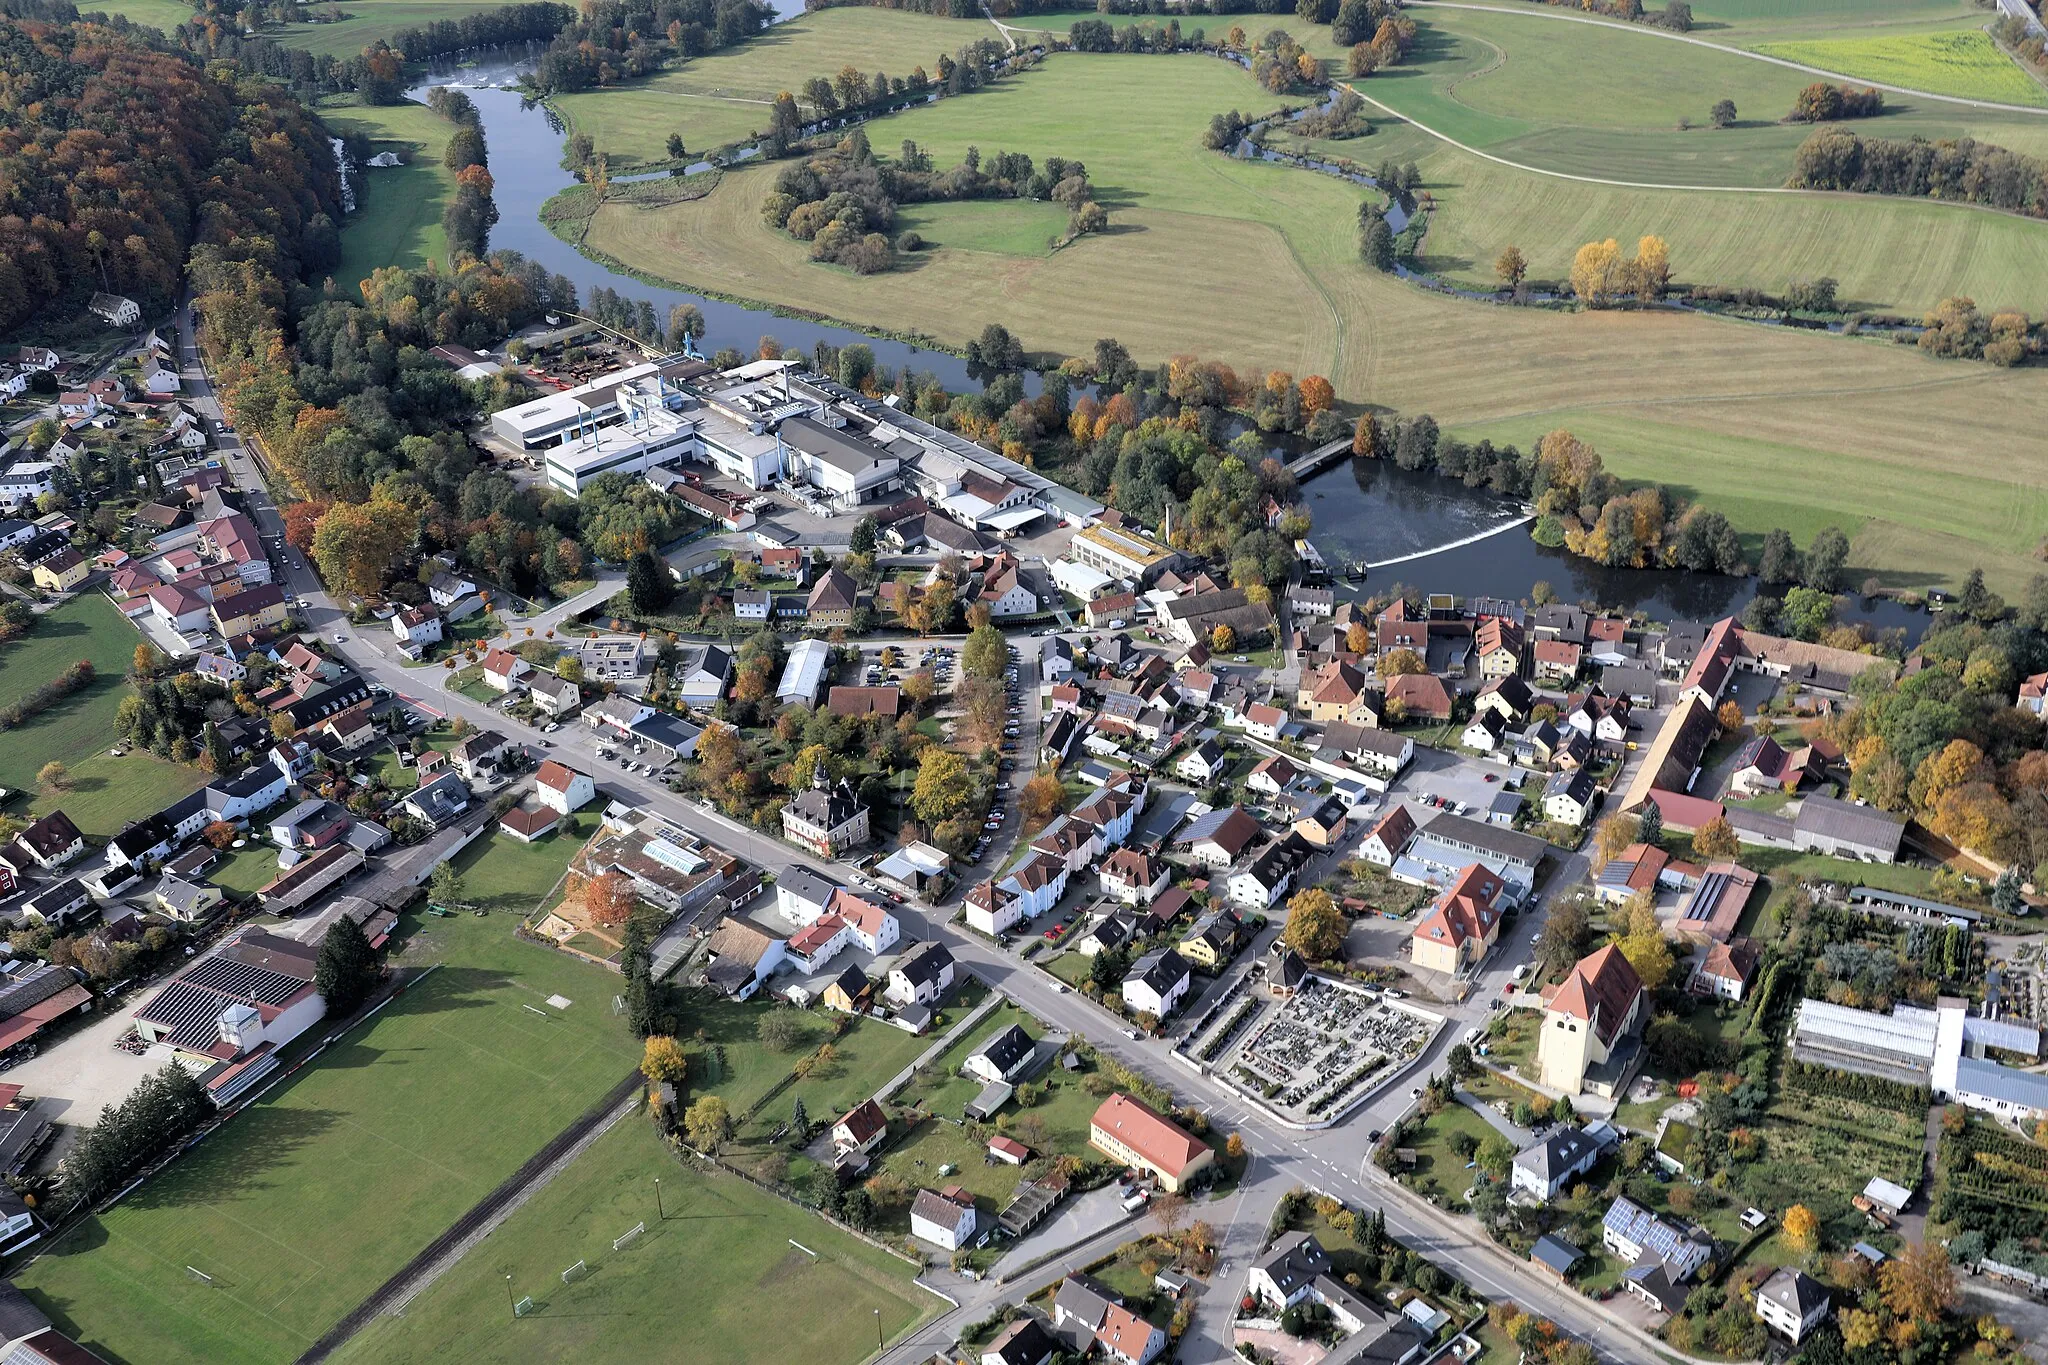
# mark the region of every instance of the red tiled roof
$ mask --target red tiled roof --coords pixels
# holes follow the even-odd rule
[[[1143,1158],[1147,1163],[1176,1177],[1207,1150],[1203,1143],[1141,1102],[1118,1092],[1105,1100],[1092,1117],[1092,1124]]]
[[[1603,1042],[1611,1042],[1637,996],[1643,991],[1640,979],[1617,945],[1609,944],[1576,964],[1565,981],[1546,994],[1545,1007],[1588,1023]]]
[[[1482,864],[1475,863],[1467,866],[1455,881],[1440,894],[1429,913],[1418,923],[1413,933],[1414,938],[1458,947],[1474,939],[1484,940],[1494,932],[1500,918],[1499,900],[1506,888],[1505,883]]]

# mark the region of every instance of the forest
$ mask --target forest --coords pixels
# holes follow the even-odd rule
[[[225,264],[290,278],[331,267],[339,258],[340,182],[324,130],[306,109],[278,86],[226,70],[202,70],[189,56],[164,48],[151,30],[11,18],[0,25],[0,265],[0,326],[12,330],[41,316],[74,314],[98,290],[129,295],[154,312],[174,301],[188,252],[203,247]]]

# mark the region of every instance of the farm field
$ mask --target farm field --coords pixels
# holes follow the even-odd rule
[[[1542,171],[1646,184],[1766,188],[1783,185],[1811,126],[1780,122],[1813,75],[1742,55],[1683,42],[1647,26],[1569,22],[1548,6],[1512,10],[1435,8],[1419,11],[1422,28],[1414,54],[1400,66],[1353,84],[1363,96],[1460,143]],[[1887,93],[1885,115],[1855,125],[1866,136],[1891,138],[1968,136],[2037,155],[2048,151],[2048,117]],[[1738,107],[1736,126],[1715,130],[1708,119],[1713,103],[1726,98]]]
[[[461,1360],[471,1362],[700,1360],[762,1365],[798,1360],[824,1365],[851,1365],[873,1353],[876,1324],[891,1339],[945,1305],[914,1285],[912,1266],[749,1184],[678,1162],[642,1116],[624,1119],[398,1317],[380,1317],[334,1359],[394,1365]],[[532,1297],[536,1310],[515,1322],[505,1299],[506,1275],[517,1292]],[[644,1220],[647,1232],[623,1251],[613,1252],[612,1240]],[[565,1287],[559,1273],[581,1259],[590,1274]],[[661,1218],[652,1189],[661,1180]]]
[[[1987,34],[1972,28],[1952,31],[1775,42],[1757,45],[1759,52],[1872,80],[1957,96],[2009,103],[2048,106],[2048,91],[1998,48]]]
[[[871,76],[878,70],[905,78],[917,66],[933,73],[940,53],[950,55],[968,43],[997,35],[986,21],[954,20],[886,9],[836,8],[794,18],[737,47],[702,57],[644,80],[606,90],[560,96],[550,102],[572,133],[587,133],[616,168],[665,159],[668,134],[679,132],[692,155],[745,139],[767,126],[769,107],[779,92],[799,89],[811,75],[832,76],[849,64]]]
[[[195,7],[173,0],[115,0],[115,4],[91,5],[81,12],[87,14],[96,10],[114,16],[125,17],[135,23],[156,27],[168,33],[180,24],[188,22],[194,17]]]
[[[379,107],[348,105],[322,108],[321,117],[338,133],[360,132],[371,140],[375,152],[394,151],[410,158],[408,164],[391,168],[372,168],[365,173],[360,205],[341,228],[342,259],[334,272],[335,281],[353,292],[376,269],[394,265],[415,269],[447,255],[441,218],[454,181],[440,160],[453,126],[423,105],[409,104]]]
[[[28,804],[10,807],[8,814],[41,816],[61,807],[89,837],[107,838],[134,819],[153,812],[202,784],[203,773],[135,751],[116,759],[109,754],[116,712],[128,689],[124,678],[141,637],[101,593],[87,592],[45,615],[28,635],[0,648],[0,705],[7,705],[55,678],[79,658],[90,660],[97,671],[95,683],[0,736],[0,785],[32,793]],[[66,764],[70,774],[70,789],[48,795],[35,790],[36,772],[51,759]]]
[[[66,1331],[113,1358],[155,1362],[289,1362],[434,1236],[633,1069],[640,1048],[609,1007],[617,982],[606,972],[515,939],[505,918],[407,921],[406,965],[443,964],[372,1020],[105,1215],[88,1220],[14,1277]],[[214,1277],[210,1287],[185,1274],[189,1264]],[[557,993],[572,1002],[559,1011],[543,1003]]]
[[[2048,415],[2048,373],[1931,360],[1911,349],[1682,315],[1514,310],[1433,296],[1359,266],[1351,226],[1360,194],[1337,181],[1262,163],[1231,162],[1201,149],[1198,134],[1213,111],[1261,107],[1262,94],[1242,72],[1208,57],[1064,56],[986,91],[886,119],[869,128],[878,149],[913,137],[946,165],[972,145],[1082,158],[1111,210],[1112,231],[1041,259],[942,246],[917,258],[914,268],[868,279],[808,262],[805,246],[762,228],[758,206],[773,182],[768,169],[731,171],[706,199],[650,213],[605,207],[591,221],[589,244],[650,275],[961,342],[999,320],[1033,348],[1075,355],[1114,335],[1148,363],[1193,350],[1248,370],[1328,375],[1342,398],[1465,428],[1495,423],[1537,433],[1597,415],[1609,425],[1601,450],[1631,472],[1728,496],[1739,529],[1754,537],[1787,519],[1771,488],[1791,468],[1903,468],[1942,493],[1863,527],[1852,569],[1891,568],[1901,586],[1953,581],[1979,562],[2002,591],[2015,591],[2038,568],[2025,556],[2048,530],[2048,511],[2032,496],[2008,500],[1989,521],[1948,508],[1949,478],[2030,489],[2048,477],[2035,434]],[[1731,232],[1746,232],[1758,257],[1735,283],[1775,286],[1801,272],[1829,273],[1823,254],[1774,229],[1778,217],[1820,201],[1802,196],[1673,198],[1668,214],[1553,229],[1557,243],[1661,220],[1682,279],[1696,258],[1732,263]],[[1484,273],[1501,245],[1493,228],[1458,228],[1462,191],[1448,181],[1482,163],[1438,150],[1424,179],[1441,185],[1448,233],[1463,233],[1459,270]],[[1784,459],[1764,480],[1701,475],[1700,451],[1717,471],[1727,441],[1769,442]],[[1976,279],[2019,269],[2026,250],[1990,232]],[[1415,135],[1396,124],[1346,154],[1368,161]],[[1846,200],[1881,223],[1927,206]],[[1514,231],[1542,272],[1563,260],[1532,248],[1537,225],[1525,217]],[[1076,109],[1118,108],[1115,122],[1075,119]],[[1941,295],[1931,262],[1918,287]],[[1905,229],[1891,225],[1871,240],[1902,241]],[[1849,252],[1830,271],[1856,279]],[[1979,215],[1956,209],[1952,229]]]
[[[1793,282],[1830,276],[1838,280],[1838,296],[1848,307],[1916,315],[1957,293],[1976,299],[1987,311],[2012,306],[2038,317],[2048,309],[2048,225],[1996,212],[1905,199],[1835,195],[1772,196],[1766,205],[1754,196],[1586,185],[1519,172],[1447,148],[1432,152],[1417,163],[1440,204],[1419,257],[1422,268],[1473,288],[1494,288],[1493,260],[1511,242],[1525,253],[1532,281],[1564,281],[1579,245],[1611,236],[1630,247],[1645,233],[1666,238],[1680,290],[1693,283],[1758,288],[1777,294]]]

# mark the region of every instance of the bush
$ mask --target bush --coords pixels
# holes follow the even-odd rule
[[[900,253],[909,254],[922,250],[925,244],[920,234],[915,231],[906,231],[897,238],[896,248]]]

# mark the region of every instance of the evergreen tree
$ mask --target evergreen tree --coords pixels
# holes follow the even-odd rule
[[[857,521],[851,533],[849,547],[850,551],[856,554],[871,555],[876,552],[878,543],[876,521],[872,514],[861,518]]]
[[[807,1143],[812,1133],[812,1127],[803,1098],[798,1094],[794,1103],[791,1121],[791,1130],[799,1144]]]
[[[1766,535],[1761,552],[1758,573],[1759,580],[1766,585],[1780,585],[1798,582],[1801,570],[1800,557],[1788,532],[1781,528],[1775,528]]]
[[[1397,260],[1396,249],[1392,230],[1384,218],[1376,216],[1360,233],[1360,256],[1367,264],[1384,273],[1392,273]]]
[[[229,775],[233,770],[233,759],[229,747],[214,722],[209,720],[203,728],[203,748],[213,772],[218,775]]]
[[[2016,869],[2009,866],[1996,878],[1991,891],[1991,904],[1993,909],[2002,915],[2013,916],[2023,914],[2026,908],[2022,894],[2020,877]]]
[[[1660,841],[1663,829],[1661,812],[1655,800],[1646,802],[1639,816],[1638,842],[1653,846]]]
[[[343,915],[329,930],[322,943],[316,962],[315,988],[326,1003],[329,1014],[337,1016],[351,1014],[376,986],[381,970],[374,952],[358,923]]]
[[[633,611],[645,615],[657,614],[665,610],[674,597],[674,582],[668,570],[650,551],[642,550],[629,561],[627,573],[627,590]]]
[[[626,1009],[629,1025],[637,1036],[644,1037],[653,1031],[657,1002],[652,978],[648,928],[643,917],[633,916],[627,922],[622,935],[621,965],[627,982]]]

